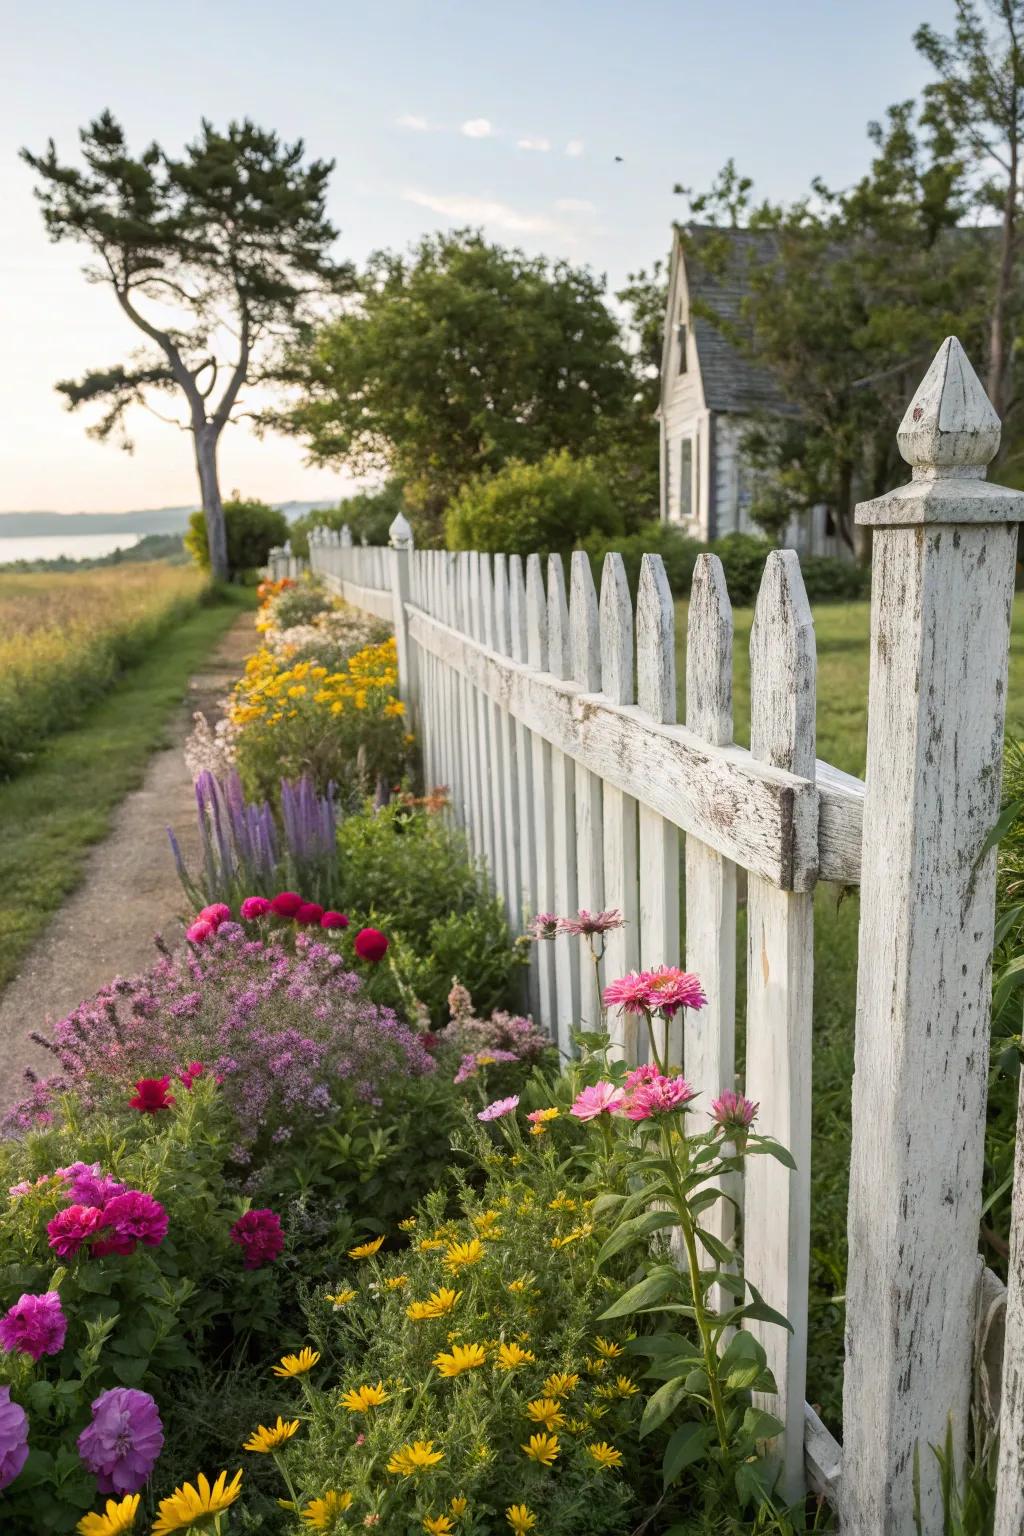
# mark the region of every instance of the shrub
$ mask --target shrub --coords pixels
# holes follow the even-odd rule
[[[513,461],[492,475],[480,476],[467,483],[450,504],[446,516],[446,533],[448,548],[523,554],[571,550],[582,538],[595,533],[612,534],[622,530],[622,520],[608,486],[598,468],[588,460],[574,460],[566,451],[551,454],[535,465]]]
[[[288,537],[288,523],[282,512],[258,500],[231,499],[223,503],[229,569],[235,574],[257,569],[265,565],[271,548],[283,544]],[[201,509],[191,514],[184,540],[186,547],[202,569],[208,570],[210,565],[205,516]]]
[[[755,603],[767,556],[775,546],[766,539],[743,533],[733,533],[714,541],[710,547],[721,559],[733,606],[750,606]],[[833,557],[801,556],[800,565],[808,597],[811,601],[856,600],[870,596],[870,568]]]
[[[639,583],[643,554],[657,554],[662,557],[673,596],[681,597],[689,594],[695,562],[703,547],[667,522],[652,520],[641,525],[634,533],[609,537],[602,534],[592,534],[583,540],[583,547],[590,558],[595,582],[599,591],[604,558],[607,553],[616,552],[622,556],[631,590],[635,595]]]
[[[265,583],[260,585],[261,607],[257,628],[264,633],[286,631],[295,626],[311,623],[321,615],[338,606],[336,601],[316,577],[306,572],[298,581],[290,580],[276,584]]]
[[[308,536],[311,529],[321,526],[339,530],[347,524],[357,544],[364,540],[370,545],[379,546],[388,544],[390,526],[397,514],[406,511],[403,484],[392,478],[380,490],[359,492],[340,501],[337,506],[309,512],[291,524],[290,534],[293,551],[303,557],[308,557]]]

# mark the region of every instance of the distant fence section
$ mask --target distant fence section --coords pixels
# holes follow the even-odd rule
[[[867,786],[815,757],[815,633],[796,554],[781,549],[768,556],[750,638],[750,748],[733,742],[731,606],[720,562],[708,553],[696,563],[684,642],[686,720],[677,720],[675,609],[660,557],[645,555],[634,606],[621,557],[607,555],[597,591],[587,559],[414,550],[407,520],[396,518],[389,548],[355,547],[345,529],[310,534],[311,568],[350,603],[395,625],[401,688],[420,740],[426,783],[447,786],[453,811],[516,926],[533,913],[620,908],[627,926],[608,935],[604,976],[681,959],[702,978],[710,1004],[669,1036],[668,1051],[707,1101],[736,1084],[737,871],[746,871],[745,1094],[761,1103],[760,1126],[793,1152],[795,1173],[769,1158],[750,1159],[741,1200],[744,1275],[793,1328],[755,1324],[779,1387],[781,1490],[795,1499],[809,1482],[840,1508],[843,1530],[863,1536],[913,1533],[913,1458],[918,1450],[925,1536],[942,1532],[938,1470],[929,1447],[943,1443],[951,1414],[958,1465],[966,1449],[980,1294],[990,1312],[1005,1300],[978,1260],[994,900],[994,854],[977,858],[998,811],[1016,533],[1024,497],[984,481],[1000,426],[959,344],[951,337],[937,355],[898,431],[911,483],[858,509],[858,520],[874,530]],[[862,887],[842,1451],[805,1402],[813,1070],[814,892],[819,881]],[[571,944],[537,945],[530,974],[531,1007],[567,1055],[573,1029],[601,1018],[595,978]],[[1011,1293],[1003,1403],[999,1536],[1021,1536],[1024,1427],[1024,1301],[1019,1278]],[[643,1047],[628,1020],[613,1020],[616,1052],[633,1063]],[[296,575],[301,565],[285,550],[270,559],[272,575]],[[718,1233],[732,1239],[731,1207],[720,1207]],[[1016,1220],[1024,1228],[1024,1189],[1018,1191]]]

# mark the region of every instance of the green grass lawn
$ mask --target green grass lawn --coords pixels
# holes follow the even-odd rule
[[[0,976],[0,988],[16,974],[23,954],[67,895],[79,883],[88,849],[108,833],[113,811],[126,794],[141,783],[149,755],[166,741],[168,728],[183,699],[189,676],[199,667],[243,608],[256,605],[251,590],[232,588],[192,611],[183,621],[162,633],[146,654],[74,728],[49,740],[28,770],[0,787]]]
[[[832,1428],[838,1428],[841,1404],[846,1238],[846,1218],[859,904],[855,893],[842,900],[836,887],[821,886],[815,904],[814,1088],[811,1289],[811,1326],[808,1375],[808,1400],[821,1405]],[[818,663],[817,756],[858,777],[864,775],[867,722],[869,603],[819,604],[814,610]],[[749,641],[753,610],[735,611],[734,688],[735,737],[739,743],[749,744]],[[1024,596],[1015,601],[1008,696],[1008,732],[1024,736]],[[686,603],[677,604],[677,662],[680,719],[684,718]],[[738,942],[737,999],[741,1050],[745,984],[745,932]]]

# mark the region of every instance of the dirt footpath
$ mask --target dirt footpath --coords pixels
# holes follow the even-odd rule
[[[45,1074],[53,1065],[50,1055],[28,1039],[29,1032],[59,1019],[116,974],[131,975],[147,967],[156,957],[151,936],[160,931],[171,944],[181,941],[184,904],[165,829],[172,825],[190,865],[198,850],[194,796],[182,749],[196,709],[216,717],[216,703],[238,676],[253,645],[253,616],[242,613],[189,684],[189,692],[172,726],[170,745],[152,755],[142,787],[128,795],[115,811],[109,836],[89,854],[82,883],[48,924],[45,936],[28,952],[19,973],[0,997],[0,1041],[4,1042],[0,1108],[20,1097],[23,1069],[30,1065]]]

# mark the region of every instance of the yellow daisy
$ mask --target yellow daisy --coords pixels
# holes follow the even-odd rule
[[[564,1425],[565,1419],[558,1402],[552,1398],[539,1398],[529,1402],[526,1407],[526,1414],[534,1422],[550,1432]]]
[[[80,1536],[119,1536],[131,1530],[138,1510],[140,1495],[136,1493],[127,1496],[120,1501],[107,1500],[104,1513],[91,1513],[84,1516],[78,1523],[76,1529]]]
[[[256,1453],[269,1453],[288,1441],[299,1430],[299,1420],[285,1422],[279,1415],[276,1424],[270,1428],[260,1425],[243,1446],[244,1450]]]
[[[530,1436],[529,1443],[521,1445],[521,1448],[530,1459],[545,1467],[550,1467],[558,1457],[560,1449],[557,1435],[541,1433]]]
[[[289,1378],[307,1373],[317,1364],[320,1358],[320,1353],[305,1346],[297,1355],[292,1354],[282,1357],[279,1365],[273,1368],[273,1374],[282,1378]]]
[[[228,1484],[226,1471],[221,1472],[212,1486],[203,1474],[199,1474],[195,1485],[187,1483],[176,1489],[172,1495],[160,1501],[158,1518],[152,1529],[152,1536],[169,1536],[173,1532],[184,1530],[229,1508],[240,1495],[242,1474],[240,1469]]]
[[[542,1392],[551,1397],[558,1398],[569,1395],[579,1383],[579,1376],[575,1373],[554,1373],[546,1378],[542,1385]]]
[[[483,1346],[477,1342],[464,1346],[456,1344],[450,1353],[440,1353],[434,1357],[432,1363],[443,1377],[449,1378],[457,1376],[465,1371],[483,1366],[486,1359],[486,1352]]]
[[[484,1257],[485,1251],[482,1243],[477,1237],[465,1242],[448,1244],[444,1262],[446,1267],[453,1272],[478,1264]]]
[[[536,1527],[537,1517],[525,1504],[509,1506],[506,1510],[506,1519],[516,1536],[527,1536]]]
[[[363,1413],[389,1400],[390,1395],[383,1387],[383,1382],[379,1381],[375,1386],[367,1384],[348,1391],[341,1398],[341,1404],[351,1413]]]
[[[422,1527],[429,1536],[450,1536],[455,1528],[453,1520],[446,1514],[435,1516],[425,1516],[422,1521]]]
[[[606,1442],[595,1442],[587,1446],[588,1452],[600,1469],[615,1469],[621,1466],[623,1461],[623,1454]]]
[[[353,1496],[348,1490],[340,1492],[330,1490],[321,1497],[311,1500],[301,1512],[301,1519],[314,1530],[327,1531],[339,1515],[349,1510],[353,1502]]]
[[[385,1281],[386,1288],[392,1291],[404,1288],[408,1283],[408,1277],[403,1274],[388,1278]]]
[[[415,1245],[418,1252],[427,1252],[439,1250],[446,1246],[445,1241],[435,1238],[423,1238]]]
[[[326,1293],[326,1300],[331,1303],[336,1310],[346,1305],[356,1297],[357,1293],[355,1289],[347,1288],[335,1294]]]
[[[417,1219],[414,1215],[404,1219],[398,1223],[399,1229],[405,1232],[409,1232],[415,1229],[417,1223]]]
[[[411,1303],[406,1309],[406,1315],[412,1320],[417,1321],[442,1317],[452,1310],[461,1298],[463,1293],[447,1287],[442,1287],[432,1293],[426,1301]]]
[[[472,1218],[472,1223],[479,1237],[486,1239],[500,1234],[497,1229],[500,1218],[499,1214],[496,1210],[490,1209]]]
[[[374,1256],[383,1245],[385,1239],[383,1235],[375,1239],[356,1246],[348,1251],[348,1257],[358,1260]]]
[[[450,1502],[450,1508],[453,1514],[458,1517],[466,1513],[468,1506],[468,1499],[464,1496],[454,1496]]]
[[[432,1440],[407,1443],[392,1454],[387,1465],[387,1471],[392,1474],[408,1477],[434,1466],[444,1459],[444,1452],[434,1452]]]
[[[532,1351],[524,1349],[517,1343],[503,1343],[499,1346],[495,1365],[496,1369],[508,1371],[524,1364],[534,1363],[535,1357]]]
[[[596,1336],[595,1341],[595,1347],[598,1354],[609,1360],[613,1359],[619,1356],[623,1353],[623,1347],[620,1345],[601,1336]]]

